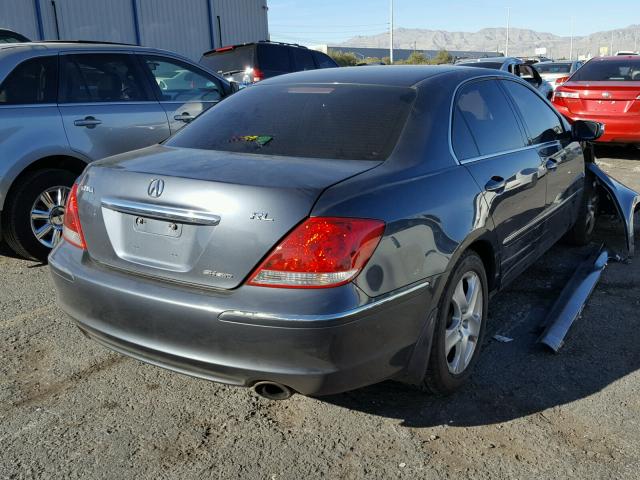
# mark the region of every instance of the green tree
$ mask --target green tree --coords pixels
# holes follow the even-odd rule
[[[453,57],[449,52],[443,49],[444,50],[440,50],[434,58],[430,59],[429,63],[432,64],[438,65],[443,64],[448,64],[453,63],[454,58]]]
[[[405,64],[412,65],[420,65],[427,64],[429,63],[429,59],[422,52],[414,51],[409,56],[403,63]]]
[[[340,66],[353,66],[359,63],[357,56],[351,52],[335,51],[331,51],[327,54]]]

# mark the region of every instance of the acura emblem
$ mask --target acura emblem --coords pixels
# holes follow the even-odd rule
[[[606,98],[610,98],[611,94],[608,92],[603,92],[602,95],[602,97]]]
[[[148,195],[151,197],[157,198],[161,196],[163,192],[164,188],[164,181],[160,179],[153,179],[150,183],[148,189]]]

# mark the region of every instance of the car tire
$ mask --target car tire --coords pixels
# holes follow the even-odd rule
[[[424,379],[424,385],[427,390],[438,395],[448,395],[459,389],[469,378],[478,359],[484,335],[488,308],[488,284],[483,262],[475,252],[469,250],[457,261],[438,304],[438,315],[434,329],[433,340],[427,372]],[[464,313],[460,294],[462,293],[469,307]],[[468,301],[474,297],[471,292],[472,284],[477,293],[476,302]]]
[[[580,246],[587,245],[592,239],[597,221],[597,216],[600,202],[596,183],[594,179],[588,175],[585,180],[585,185],[576,222],[566,236],[567,242],[573,245]]]
[[[46,263],[47,258],[55,241],[61,237],[62,221],[66,196],[62,196],[62,206],[58,199],[57,190],[68,193],[75,180],[77,175],[69,171],[60,169],[45,169],[31,172],[19,181],[7,202],[3,217],[3,233],[5,241],[12,250],[21,257]],[[46,192],[50,193],[46,200],[54,199],[51,208],[41,202],[41,196]],[[36,231],[43,231],[47,229],[48,224],[52,228],[39,240],[36,236]],[[45,212],[49,214],[48,218],[42,218]],[[44,245],[51,242],[50,246]]]

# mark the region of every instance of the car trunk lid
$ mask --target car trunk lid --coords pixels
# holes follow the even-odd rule
[[[378,161],[348,161],[253,155],[226,152],[171,148],[158,146],[118,156],[92,165],[83,178],[79,196],[80,217],[89,255],[95,261],[118,269],[165,280],[199,286],[226,289],[237,287],[283,236],[308,215],[320,194],[329,186],[377,166]]]
[[[571,112],[577,115],[586,115],[601,114],[606,115],[629,114],[640,114],[640,99],[640,81],[628,81],[624,82],[608,81],[600,82],[568,82],[564,84],[563,91],[577,92],[580,98],[564,98],[565,104]]]

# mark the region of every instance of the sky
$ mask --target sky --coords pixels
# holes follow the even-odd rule
[[[395,27],[456,31],[477,31],[483,28],[506,26],[507,6],[511,9],[511,26],[567,36],[571,35],[571,18],[573,17],[575,35],[587,35],[594,32],[626,27],[632,24],[640,25],[640,0],[523,0],[519,1],[499,0],[394,0],[394,19]],[[389,0],[267,0],[271,39],[304,44],[329,44],[341,42],[356,35],[371,35],[388,31],[389,13]]]

